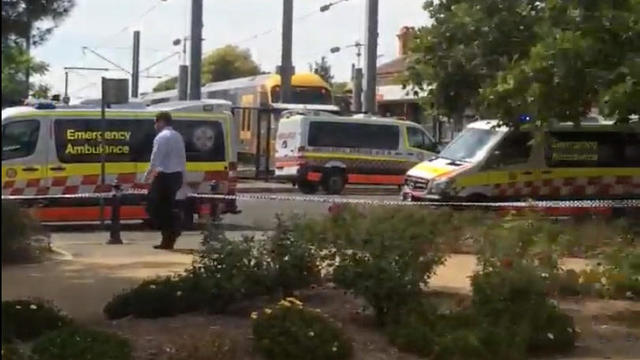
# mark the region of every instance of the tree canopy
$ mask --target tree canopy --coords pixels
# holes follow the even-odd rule
[[[9,39],[21,39],[25,41],[29,38],[33,45],[38,45],[46,41],[53,31],[75,6],[75,0],[2,0],[2,35],[3,43]]]
[[[309,64],[309,70],[314,73],[320,76],[323,80],[329,84],[333,83],[334,76],[332,73],[332,69],[325,56],[322,56],[320,60],[316,61],[312,64]]]
[[[28,74],[35,75],[43,75],[48,69],[47,64],[36,60],[29,54],[29,49],[32,45],[37,46],[46,41],[53,31],[75,6],[75,0],[2,0],[2,106],[15,105],[28,96],[28,91],[34,88],[32,83],[27,84]],[[42,91],[38,91],[38,96],[42,95]]]
[[[250,51],[247,49],[242,49],[233,45],[227,45],[214,51],[204,57],[202,64],[202,79],[203,83],[216,82],[237,78],[257,75],[261,73],[260,67],[252,58]]]
[[[215,50],[203,58],[202,67],[202,83],[215,82],[261,74],[260,68],[252,58],[249,50],[240,48],[231,44]],[[158,83],[153,89],[154,92],[177,89],[177,77],[172,77]]]
[[[161,81],[155,85],[153,89],[151,90],[154,92],[158,92],[176,89],[177,87],[178,77],[174,76]]]
[[[623,118],[638,110],[637,100],[640,75],[640,0],[598,1],[566,0],[476,0],[472,2],[460,0],[425,1],[424,8],[433,18],[433,23],[419,29],[413,41],[405,83],[420,89],[429,89],[428,97],[442,114],[459,120],[468,107],[480,110],[485,116],[499,116],[504,122],[515,122],[522,113],[541,120],[556,119],[576,121],[598,103],[610,115]]]

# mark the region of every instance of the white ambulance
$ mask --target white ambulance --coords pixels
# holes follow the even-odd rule
[[[634,121],[627,124],[596,123],[577,126],[573,124],[561,124],[551,125],[544,129],[523,125],[520,130],[510,129],[499,124],[497,120],[483,120],[471,124],[459,135],[437,156],[419,164],[407,172],[401,198],[409,201],[440,200],[482,201],[489,200],[555,199],[599,199],[640,198],[640,122]]]
[[[344,117],[323,113],[304,113],[290,112],[280,120],[276,140],[275,178],[295,183],[303,193],[315,193],[321,185],[328,194],[340,194],[347,184],[402,185],[406,171],[422,160],[433,157],[437,149],[437,145],[430,135],[418,124],[394,119],[365,116]]]
[[[182,197],[190,193],[210,193],[210,182],[215,181],[219,183],[218,191],[225,194],[235,194],[237,181],[236,176],[237,164],[236,131],[230,111],[231,104],[220,99],[171,103],[144,109],[107,109],[104,130],[102,126],[100,109],[89,105],[57,107],[49,103],[3,109],[2,117],[2,195],[45,196],[37,202],[40,206],[33,210],[39,219],[46,222],[83,221],[95,221],[100,215],[97,198],[45,199],[47,195],[73,195],[111,192],[114,182],[120,184],[125,192],[147,188],[149,184],[142,184],[144,174],[147,169],[155,135],[154,120],[158,111],[170,111],[175,121],[174,128],[182,134],[185,141],[187,158],[187,171],[181,191]],[[144,208],[145,195],[131,195],[123,197],[122,220],[145,219],[147,215]],[[191,222],[194,214],[208,211],[207,204],[190,198],[185,207],[185,218]],[[235,201],[225,203],[226,212],[237,212]],[[104,152],[106,179],[102,180],[101,157]]]

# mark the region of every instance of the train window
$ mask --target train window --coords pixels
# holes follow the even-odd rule
[[[327,89],[323,87],[293,87],[291,93],[291,98],[289,103],[294,104],[332,104],[331,92]],[[272,103],[277,103],[281,102],[281,91],[280,87],[273,87],[271,94]]]

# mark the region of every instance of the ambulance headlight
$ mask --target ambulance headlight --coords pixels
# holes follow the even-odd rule
[[[428,193],[433,194],[442,194],[448,192],[449,189],[451,184],[451,180],[447,179],[443,179],[445,180],[436,180],[431,182],[428,188]]]

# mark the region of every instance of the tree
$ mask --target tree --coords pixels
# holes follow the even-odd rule
[[[325,56],[322,56],[320,60],[313,63],[315,64],[309,64],[309,70],[318,75],[327,83],[332,84],[334,77],[332,73],[331,65],[328,62]]]
[[[155,86],[152,91],[154,92],[158,92],[176,89],[177,87],[178,78],[174,76],[164,80],[155,85]]]
[[[485,83],[494,79],[497,73],[505,69],[516,59],[526,56],[538,36],[533,30],[540,20],[543,9],[542,2],[537,0],[478,0],[474,1],[454,0],[426,1],[424,7],[433,20],[433,24],[418,29],[410,45],[410,55],[408,59],[408,67],[404,83],[421,91],[427,91],[427,103],[433,103],[441,114],[453,118],[458,128],[462,125],[462,116],[467,108],[474,107],[480,90]]]
[[[3,106],[16,104],[28,96],[29,90],[33,88],[29,80],[31,74],[42,75],[48,70],[47,64],[36,60],[30,56],[30,49],[32,45],[37,46],[46,41],[53,31],[75,6],[75,0],[2,0],[2,102]]]
[[[202,83],[214,82],[256,75],[263,73],[259,67],[252,58],[249,50],[243,49],[232,45],[228,45],[217,49],[204,57],[202,67]],[[153,92],[177,89],[177,77],[172,77],[158,83],[153,89]]]
[[[31,96],[36,99],[50,99],[51,95],[50,96],[51,90],[51,89],[49,85],[45,84],[40,84],[36,86],[34,91],[32,92]]]
[[[38,45],[46,41],[53,31],[75,6],[75,0],[2,0],[2,34],[3,46],[6,39],[20,39],[26,42],[27,49],[32,45]]]
[[[215,82],[244,77],[261,74],[260,68],[252,58],[250,51],[246,49],[242,49],[233,45],[227,45],[214,51],[203,58],[202,71],[202,79],[203,83]]]
[[[2,106],[12,106],[20,104],[20,101],[26,98],[25,94],[26,84],[26,75],[28,69],[31,74],[43,75],[48,69],[48,65],[43,62],[37,61],[27,54],[26,50],[21,46],[13,44],[8,44],[2,47]]]
[[[517,121],[519,114],[527,114],[543,121],[554,119],[577,122],[596,105],[607,115],[621,121],[629,121],[631,115],[640,113],[640,14],[640,0],[599,1],[563,0],[548,0],[545,9],[545,21],[536,28],[540,40],[532,47],[528,56],[515,62],[508,68],[498,74],[497,78],[481,92],[485,106],[509,121]]]
[[[481,110],[484,115],[495,116],[513,125],[517,124],[521,115],[529,115],[543,121],[554,119],[576,122],[597,103],[605,113],[620,119],[628,119],[630,114],[639,112],[640,78],[640,0],[596,1],[572,0],[479,0],[471,2],[462,0],[442,0],[438,2],[426,1],[424,7],[433,18],[433,23],[420,29],[411,46],[411,53],[405,84],[421,90],[428,89],[428,98],[442,114],[459,120],[466,108],[473,107]]]

